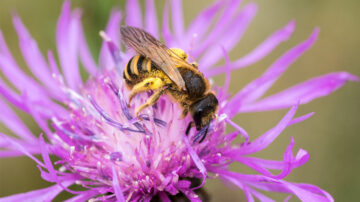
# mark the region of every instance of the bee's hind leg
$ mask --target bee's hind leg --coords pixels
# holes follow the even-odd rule
[[[162,94],[163,94],[165,90],[161,89],[161,90],[154,92],[154,93],[147,101],[147,102],[136,109],[136,116],[141,120],[140,116],[139,118],[139,113],[144,109],[150,106],[151,106],[157,102]]]
[[[133,86],[133,87],[130,93],[129,98],[129,106],[130,104],[132,99],[139,93],[144,92],[150,90],[154,90],[161,89],[165,84],[165,82],[160,78],[146,78],[141,82]]]

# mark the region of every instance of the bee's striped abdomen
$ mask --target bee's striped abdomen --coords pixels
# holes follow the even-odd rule
[[[152,71],[157,68],[152,64],[151,60],[146,59],[143,55],[137,55],[132,58],[129,61],[124,68],[123,77],[125,79],[126,83],[132,86],[139,82],[144,78]]]
[[[133,69],[136,75],[140,75],[141,74],[146,73],[146,69],[143,69],[144,62],[145,64],[147,60],[146,61],[145,57],[140,55],[138,60],[137,64],[134,64],[135,66],[134,65]]]

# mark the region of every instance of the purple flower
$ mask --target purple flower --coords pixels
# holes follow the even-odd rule
[[[334,201],[330,194],[314,185],[289,182],[283,180],[292,170],[304,164],[310,156],[303,148],[293,153],[294,141],[292,137],[281,161],[262,159],[250,156],[264,149],[272,143],[280,133],[289,126],[304,121],[314,113],[294,117],[298,106],[329,94],[349,81],[359,81],[358,77],[345,72],[336,72],[314,78],[267,97],[262,97],[290,65],[313,45],[320,31],[316,28],[310,37],[287,52],[271,65],[265,73],[247,85],[239,92],[232,96],[227,92],[231,71],[249,66],[265,57],[282,42],[290,38],[296,23],[292,21],[274,33],[246,56],[231,62],[227,54],[238,43],[257,10],[256,4],[246,4],[238,13],[239,0],[218,0],[199,14],[185,30],[180,0],[173,0],[170,5],[165,6],[161,35],[168,47],[183,48],[199,65],[199,69],[208,77],[224,73],[227,77],[224,87],[213,86],[219,101],[217,116],[211,123],[209,133],[202,143],[193,142],[199,133],[193,130],[185,137],[186,126],[192,118],[179,119],[182,109],[166,96],[162,96],[156,106],[145,109],[142,113],[142,122],[135,117],[135,109],[146,101],[148,95],[144,93],[135,97],[131,106],[127,106],[129,90],[125,86],[121,75],[124,65],[135,53],[120,51],[119,28],[122,17],[120,11],[113,11],[105,31],[109,38],[103,42],[98,63],[91,57],[80,22],[81,14],[79,10],[71,10],[69,1],[65,2],[57,25],[56,42],[59,61],[55,60],[54,52],[48,51],[46,59],[41,52],[18,16],[14,16],[14,25],[19,37],[20,48],[27,64],[37,80],[32,79],[22,71],[9,51],[3,37],[0,32],[0,69],[16,90],[9,87],[4,81],[0,80],[0,107],[2,114],[0,119],[16,136],[10,136],[0,133],[0,157],[28,156],[37,163],[43,179],[55,183],[51,187],[10,196],[0,199],[6,201],[21,201],[31,198],[36,201],[50,201],[64,190],[75,195],[68,201],[82,201],[91,199],[103,201],[149,201],[156,195],[163,201],[169,201],[171,196],[181,193],[192,201],[200,201],[199,196],[195,192],[204,185],[207,178],[219,178],[242,189],[248,201],[254,201],[254,197],[262,201],[273,201],[262,192],[279,192],[297,196],[301,201]],[[230,120],[238,113],[273,110],[291,108],[277,124],[252,142],[246,131]],[[127,0],[125,24],[143,28],[160,39],[153,0],[146,0],[145,16],[143,17],[137,0]],[[31,115],[44,132],[37,138],[27,127],[4,100]],[[237,161],[254,170],[259,174],[242,174],[229,170],[229,164]],[[82,81],[79,71],[79,60],[90,76],[86,81]],[[68,187],[75,184],[82,186],[84,191],[75,191]],[[172,10],[171,22],[173,30],[169,29],[169,6]],[[215,66],[221,58],[225,58],[225,65]],[[49,155],[56,155],[59,160],[52,162]],[[243,139],[241,145],[233,142],[238,137]],[[228,126],[236,130],[230,133],[225,132]],[[42,160],[38,159],[34,154],[41,154]],[[272,170],[278,170],[280,174],[273,174]]]

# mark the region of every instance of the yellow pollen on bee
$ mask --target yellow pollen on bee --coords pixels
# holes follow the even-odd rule
[[[169,54],[171,54],[175,53],[177,56],[185,60],[186,61],[188,57],[188,56],[185,52],[185,51],[179,48],[171,48],[170,50],[173,52]]]

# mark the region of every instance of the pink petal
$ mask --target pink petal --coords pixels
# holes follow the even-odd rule
[[[23,122],[14,112],[11,108],[0,99],[0,108],[1,112],[0,121],[15,134],[19,137],[20,137],[24,140],[29,143],[33,143],[37,142],[36,138],[35,137],[32,133],[26,126]]]
[[[37,111],[44,116],[48,117],[53,115],[53,113],[58,113],[60,114],[64,112],[62,108],[49,99],[47,92],[33,80],[25,75],[16,65],[11,63],[11,58],[2,58],[0,53],[0,66],[4,65],[0,68],[10,81],[15,82],[14,85],[20,88],[22,95],[18,95],[12,90],[0,79],[0,91],[3,96],[10,102],[20,109],[28,113],[29,113],[29,109],[28,105],[30,104],[33,110]],[[23,80],[17,80],[21,78]]]
[[[183,138],[188,151],[192,159],[196,166],[199,170],[200,172],[203,176],[202,183],[197,187],[191,188],[194,190],[199,188],[203,186],[204,186],[206,180],[207,174],[206,168],[197,154],[193,149],[190,144],[188,139],[187,136],[184,135],[184,138]]]
[[[287,176],[293,169],[298,167],[306,163],[309,158],[309,154],[304,150],[300,149],[297,154],[295,158],[293,156],[292,149],[294,145],[294,141],[291,137],[291,141],[284,154],[283,161],[264,160],[259,158],[242,156],[237,154],[235,151],[230,157],[235,160],[245,165],[266,176],[276,179],[281,179]],[[272,169],[281,170],[281,173],[277,175],[273,175],[268,169]]]
[[[251,193],[248,189],[247,186],[243,186],[243,190],[245,194],[245,196],[248,202],[254,202],[255,201]]]
[[[232,119],[226,118],[225,121],[232,126],[238,131],[239,131],[241,135],[245,138],[245,140],[244,144],[247,144],[249,140],[249,136],[247,132],[241,127],[232,121],[230,120]]]
[[[292,107],[289,111],[275,127],[271,129],[249,144],[241,146],[237,151],[239,155],[245,155],[253,153],[260,151],[264,149],[272,143],[276,138],[288,125],[292,119],[295,114],[297,109],[297,105]]]
[[[253,196],[252,196],[251,192],[249,192],[248,188],[239,180],[229,177],[225,176],[223,176],[221,177],[232,183],[244,191],[246,199],[248,200],[246,201],[251,201],[253,202],[254,200]]]
[[[41,173],[41,177],[47,181],[51,182],[55,182],[61,187],[68,192],[74,194],[81,194],[84,192],[82,191],[75,191],[68,189],[66,185],[68,181],[73,181],[77,180],[82,177],[75,175],[74,177],[72,174],[63,176],[62,177],[63,173],[59,172],[56,171],[50,158],[48,146],[45,142],[41,134],[39,139],[40,145],[41,153],[44,163],[45,163],[45,167],[44,168],[49,172],[47,172],[42,168],[38,166],[39,169]]]
[[[290,21],[285,27],[277,31],[269,37],[261,44],[258,46],[251,52],[242,58],[238,60],[233,62],[233,66],[241,67],[250,65],[264,57],[268,54],[271,53],[273,49],[279,45],[280,43],[288,40],[292,34],[295,28],[295,21]]]
[[[314,112],[310,112],[312,113],[309,113],[300,117],[295,118],[291,120],[288,126],[296,124],[301,122],[305,120],[306,120],[314,115]]]
[[[285,27],[279,30],[274,33],[252,51],[245,56],[233,62],[232,63],[230,68],[231,70],[240,69],[244,67],[249,66],[261,60],[262,59],[274,50],[280,43],[288,40],[292,34],[295,28],[295,21],[290,21]],[[225,66],[219,66],[221,67],[214,68],[206,71],[206,75],[210,77],[217,75],[221,73],[226,72],[226,70]]]
[[[164,40],[168,47],[178,47],[175,45],[176,43],[175,41],[170,30],[169,23],[169,6],[168,1],[166,1],[164,7],[163,16],[162,31],[162,35],[164,38]]]
[[[22,156],[27,155],[23,153],[25,152],[20,151],[19,148],[20,147],[25,150],[27,154],[35,155],[40,153],[40,150],[38,146],[38,143],[35,142],[29,143],[25,141],[20,140],[17,138],[15,138],[7,136],[6,138],[2,136],[0,136],[0,148],[3,150],[0,150],[0,156],[3,157],[11,157]]]
[[[0,200],[1,202],[10,201],[52,201],[59,193],[63,191],[63,187],[62,189],[59,185],[53,185],[53,186],[42,189],[40,189],[24,193],[16,194],[11,196],[0,198]],[[71,183],[67,183],[67,186],[71,185],[69,184]]]
[[[192,55],[195,58],[199,57],[202,53],[208,49],[214,42],[215,41],[222,37],[225,32],[229,29],[229,25],[236,12],[241,1],[239,0],[231,0],[227,2],[227,5],[219,19],[216,23],[216,24],[209,34],[205,39],[198,43],[198,46],[195,46]]]
[[[186,197],[191,201],[189,202],[201,202],[201,201],[198,195],[195,194],[194,191],[190,190],[185,190],[183,191],[182,191]]]
[[[220,170],[219,169],[215,172],[219,173],[220,177],[228,180],[232,182],[235,182],[247,184],[261,190],[268,191],[278,192],[291,193],[297,196],[300,200],[305,201],[333,201],[333,198],[328,193],[317,187],[313,185],[307,186],[303,186],[303,184],[299,184],[286,182],[282,180],[277,180],[269,178],[264,176],[258,175],[250,175],[235,173],[230,171]]]
[[[335,72],[337,73],[332,73],[311,79],[281,92],[254,103],[249,104],[242,107],[239,112],[245,112],[264,111],[282,109],[291,106],[295,103],[300,100],[300,104],[305,104],[311,101],[320,97],[326,96],[333,92],[344,85],[348,81],[359,81],[359,78],[357,76],[350,74],[346,72]]]
[[[14,106],[23,111],[27,111],[26,107],[25,106],[22,102],[22,101],[21,97],[6,85],[0,78],[0,93],[6,100],[14,105]]]
[[[32,93],[30,95],[32,100],[47,99],[48,99],[48,95],[40,85],[31,78],[24,73],[18,66],[12,56],[8,49],[2,34],[0,31],[0,69],[4,75],[20,92],[24,92],[28,91]],[[13,95],[12,98],[14,98],[15,93],[10,93],[10,91],[8,91],[8,95]],[[5,85],[3,85],[4,90],[6,89]]]
[[[261,77],[257,79],[250,83],[246,86],[230,101],[229,106],[239,106],[241,107],[237,107],[239,111],[243,104],[251,103],[259,98],[269,89],[288,67],[300,56],[307,50],[310,48],[317,38],[320,29],[315,29],[309,39],[293,48],[286,53],[275,62]]]
[[[57,48],[60,62],[66,81],[70,88],[74,89],[78,89],[82,84],[79,70],[78,59],[79,36],[80,30],[80,18],[81,14],[78,10],[71,14],[71,8],[70,1],[68,0],[63,4],[61,14],[58,21],[56,33]]]
[[[61,105],[50,100],[45,100],[47,99],[41,100],[31,100],[31,98],[29,98],[28,92],[24,92],[21,97],[23,99],[24,105],[27,110],[27,112],[33,114],[35,113],[43,119],[48,119],[52,117],[56,114],[59,117],[63,117],[66,115],[68,115],[68,111],[62,106]]]
[[[32,72],[36,77],[38,79],[42,82],[44,86],[48,87],[51,91],[56,94],[60,93],[58,85],[55,82],[52,76],[47,63],[41,53],[35,40],[31,36],[19,17],[16,14],[13,18],[13,22],[19,38],[20,49],[26,62],[30,68]]]
[[[15,149],[21,152],[33,160],[39,165],[43,167],[45,167],[46,166],[33,155],[27,150],[27,148],[19,143],[21,141],[16,140],[13,138],[8,137],[4,134],[0,133],[0,137],[4,140],[9,142],[9,144],[12,144],[14,148]]]
[[[97,66],[89,49],[87,44],[83,29],[83,28],[80,24],[79,37],[79,49],[80,59],[84,67],[89,73],[90,75],[95,76],[98,71],[98,70]]]
[[[25,155],[22,152],[18,151],[2,150],[0,152],[0,158],[7,158],[20,157]],[[35,155],[41,153],[38,151],[29,151],[28,150],[29,154]]]
[[[134,26],[140,28],[142,28],[143,27],[142,22],[142,14],[138,0],[128,0],[126,6],[127,15],[125,21],[127,25]]]
[[[329,193],[314,185],[301,183],[296,183],[295,185],[303,189],[305,189],[317,194],[323,195],[330,201],[334,201],[334,200],[330,194]]]
[[[326,193],[325,197],[314,193],[308,190],[304,189],[300,187],[295,184],[289,183],[284,183],[289,190],[294,194],[301,200],[304,201],[317,201],[321,202],[322,201],[326,202],[330,201],[334,201],[334,200],[331,196],[331,195],[324,191],[323,190],[324,195]]]
[[[158,27],[156,9],[154,4],[154,0],[146,0],[145,18],[145,29],[156,38],[160,38],[158,36]]]
[[[53,166],[52,162],[51,162],[47,146],[43,138],[42,134],[41,134],[39,139],[41,152],[42,158],[44,162],[46,167],[45,167],[49,172],[50,176],[53,181],[53,182],[57,182],[57,176],[55,168]]]
[[[122,191],[118,180],[118,176],[116,172],[116,170],[113,166],[112,170],[113,178],[113,186],[116,196],[116,197],[119,202],[123,202],[127,201],[125,199]]]
[[[114,63],[116,67],[119,72],[122,72],[123,68],[123,61],[122,54],[120,50],[117,46],[107,35],[103,35],[102,31],[100,34],[102,35],[104,42],[105,42],[112,57],[113,63]]]
[[[200,59],[199,64],[202,71],[209,68],[215,64],[222,58],[222,50],[217,46],[219,45],[223,46],[227,51],[231,51],[233,47],[237,44],[242,37],[257,11],[257,7],[256,4],[251,3],[247,4],[235,18],[229,26],[226,32],[220,37],[214,41],[212,47],[208,49]]]
[[[0,63],[1,69],[4,74],[9,81],[20,91],[22,92],[26,92],[27,91],[32,92],[31,97],[31,98],[36,100],[46,97],[46,93],[45,93],[44,89],[31,78],[24,74],[17,65],[12,63],[10,58],[5,57],[0,54]]]
[[[29,114],[33,116],[31,117],[36,121],[37,125],[48,135],[51,136],[53,134],[50,129],[48,123],[48,118],[44,118],[41,113],[38,112],[38,110],[31,108],[30,104],[28,103],[26,103],[29,110]],[[55,109],[53,113],[56,113],[56,111]],[[62,117],[60,114],[59,117]],[[64,115],[63,117],[65,117]]]
[[[52,51],[50,49],[48,52],[48,62],[50,67],[53,74],[60,75],[59,69],[57,64],[56,61],[56,60]]]
[[[284,202],[288,202],[292,197],[292,195],[290,195],[286,197],[284,201]]]
[[[216,15],[221,8],[225,5],[226,1],[221,0],[217,0],[219,1],[216,1],[211,5],[200,12],[194,20],[192,20],[191,24],[190,24],[186,34],[186,41],[191,41],[193,38],[196,34],[196,38],[200,40],[201,39],[203,38],[204,34],[208,32],[208,30],[215,19]]]
[[[120,46],[119,42],[120,40],[120,29],[121,15],[120,11],[114,10],[110,13],[110,17],[108,23],[106,27],[106,33],[119,48]],[[109,69],[113,68],[115,64],[114,63],[111,53],[109,50],[108,46],[106,41],[104,41],[101,48],[99,60],[100,68],[105,69]]]
[[[171,0],[171,4],[172,8],[171,10],[172,16],[172,26],[174,30],[175,35],[178,41],[180,42],[183,37],[184,33],[184,27],[183,16],[182,1],[180,0]]]
[[[248,190],[257,198],[262,202],[275,202],[275,201],[259,192],[255,190],[248,187]]]
[[[97,191],[89,190],[91,191],[86,191],[81,194],[80,194],[69,199],[64,202],[75,202],[86,201],[99,194]]]
[[[12,56],[12,55],[7,46],[5,40],[1,31],[0,32],[0,54],[7,58],[9,58],[9,61],[10,59],[12,63],[15,63],[15,61],[13,57]]]
[[[50,50],[48,50],[48,61],[50,68],[52,72],[52,76],[56,81],[58,86],[65,86],[63,77],[59,70],[56,60],[52,51]],[[66,99],[66,95],[62,92],[62,93],[57,94],[53,97],[57,100],[61,102],[65,99]]]
[[[18,95],[1,81],[1,78],[0,81],[0,94],[5,98],[11,103],[19,109],[23,110],[25,112],[30,113],[29,104],[29,103],[33,103],[35,105],[31,105],[33,110],[37,111],[42,115],[46,117],[50,117],[51,116],[55,113],[62,114],[64,114],[64,109],[62,109],[56,104],[46,99],[48,99],[45,94],[45,97],[44,94],[46,93],[31,97],[26,96],[27,93],[25,92],[24,91],[22,95]],[[38,100],[32,100],[30,99],[40,99]],[[33,91],[36,92],[36,90]]]

